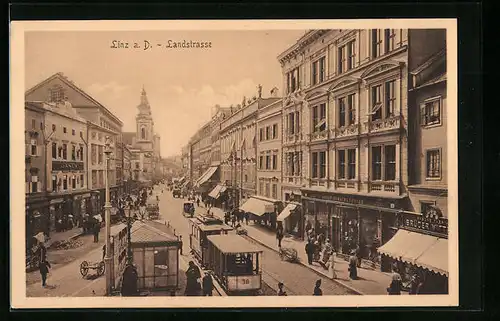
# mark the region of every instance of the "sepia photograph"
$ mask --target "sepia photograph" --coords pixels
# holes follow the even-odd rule
[[[12,306],[21,308],[80,307],[153,307],[454,306],[458,304],[457,106],[457,58],[456,19],[379,20],[229,21],[44,21],[11,23],[11,280]],[[193,301],[189,296],[209,297]]]

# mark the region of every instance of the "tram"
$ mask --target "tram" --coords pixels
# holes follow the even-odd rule
[[[190,247],[191,251],[202,267],[204,267],[206,263],[206,255],[208,248],[208,242],[207,237],[213,235],[223,235],[234,229],[229,226],[224,224],[222,220],[213,217],[201,215],[193,218],[189,218],[190,234]]]
[[[212,270],[214,276],[228,295],[255,295],[260,293],[262,281],[262,273],[260,259],[263,251],[240,235],[232,234],[227,235],[214,235],[208,236],[208,249],[206,259],[206,268]]]

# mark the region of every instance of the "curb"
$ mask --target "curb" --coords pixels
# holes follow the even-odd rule
[[[366,294],[339,280],[331,278],[328,276],[316,270],[305,264],[301,262],[299,257],[299,264],[300,264],[305,267],[317,274],[323,277],[325,277],[346,288],[355,293],[359,295],[366,295]],[[280,253],[276,249],[256,239],[248,234],[247,233],[247,237],[251,238],[251,239],[265,247],[277,253]]]

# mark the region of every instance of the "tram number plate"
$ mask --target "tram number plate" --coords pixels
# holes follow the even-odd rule
[[[237,290],[242,290],[253,289],[256,285],[251,277],[230,277],[228,280],[228,286],[230,289]]]
[[[251,284],[250,283],[250,280],[248,279],[243,279],[241,280],[242,284],[247,285]]]

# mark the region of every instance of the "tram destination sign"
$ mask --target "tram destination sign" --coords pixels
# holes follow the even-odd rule
[[[84,168],[84,163],[82,162],[67,162],[57,161],[53,161],[52,164],[52,170],[61,171],[70,171],[83,170]]]

